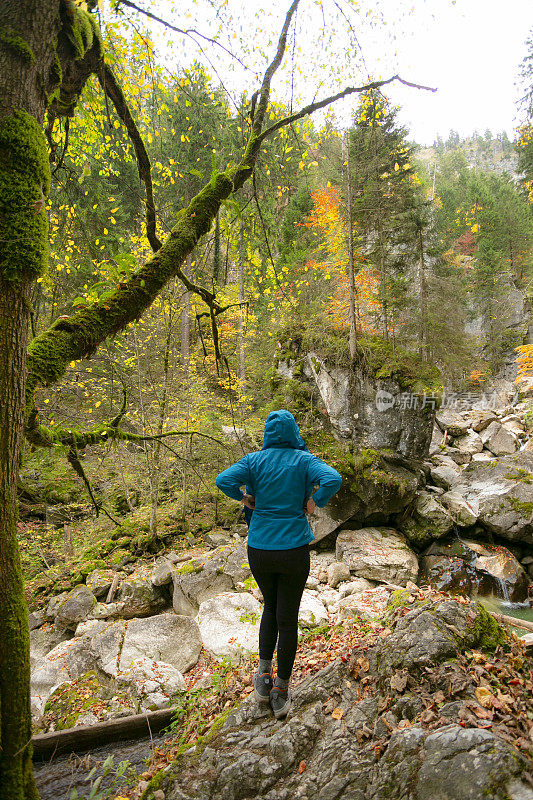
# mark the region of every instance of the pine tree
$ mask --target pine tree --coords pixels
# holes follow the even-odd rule
[[[411,247],[416,245],[417,235],[414,220],[415,198],[412,181],[412,150],[407,142],[405,129],[398,125],[397,112],[379,91],[373,90],[363,96],[355,114],[355,125],[350,132],[349,138],[353,200],[353,214],[365,259],[371,263],[379,276],[382,330],[385,339],[394,338],[396,328],[409,302],[408,291],[408,270],[412,257]]]

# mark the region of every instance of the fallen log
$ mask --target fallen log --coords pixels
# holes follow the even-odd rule
[[[51,759],[60,754],[90,750],[110,742],[150,736],[168,726],[174,713],[174,709],[170,708],[110,720],[85,726],[81,726],[49,733],[32,736],[33,752],[33,759],[37,761]]]
[[[533,623],[522,619],[511,616],[500,614],[492,614],[497,620],[513,626],[519,628],[527,630],[533,632]]]

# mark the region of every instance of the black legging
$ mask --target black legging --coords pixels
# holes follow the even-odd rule
[[[277,653],[277,673],[281,679],[288,680],[291,674],[296,654],[298,637],[298,615],[301,599],[310,568],[309,546],[306,544],[300,547],[287,550],[267,550],[248,547],[248,559],[252,573],[263,595],[264,605],[259,634],[259,658],[267,660],[272,660],[279,633]]]

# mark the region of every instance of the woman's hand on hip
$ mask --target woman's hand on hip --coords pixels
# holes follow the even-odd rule
[[[316,505],[314,501],[311,496],[305,503],[304,506],[304,511],[308,514],[313,514],[316,508]]]
[[[251,510],[255,510],[255,499],[252,495],[244,494],[242,500],[243,504],[248,508]]]

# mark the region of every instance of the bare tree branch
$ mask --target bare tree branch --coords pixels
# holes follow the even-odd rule
[[[126,6],[161,24],[165,27],[175,32],[190,38],[199,46],[193,37],[196,36],[204,41],[217,46],[238,63],[247,71],[251,72],[255,75],[258,75],[231,51],[217,40],[207,36],[194,29],[182,29],[164,20],[151,12],[141,8],[129,0],[119,0],[116,6],[122,5]]]
[[[104,92],[112,101],[119,117],[124,124],[127,130],[135,151],[139,175],[145,186],[146,194],[146,225],[147,237],[154,252],[160,249],[162,244],[156,233],[156,214],[154,202],[150,160],[143,140],[131,113],[121,88],[109,66],[103,64],[98,73],[98,78]]]
[[[437,92],[436,88],[429,87],[410,82],[395,74],[393,77],[379,81],[374,81],[359,87],[348,87],[336,94],[310,104],[304,107],[299,111],[280,120],[265,130],[259,135],[258,140],[260,145],[266,138],[277,130],[295,121],[311,114],[318,110],[327,106],[349,95],[379,88],[393,82],[398,82],[409,87],[432,92]]]

